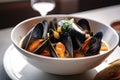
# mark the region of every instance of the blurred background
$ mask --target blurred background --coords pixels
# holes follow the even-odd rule
[[[11,27],[13,27],[20,22],[24,20],[32,17],[39,16],[39,13],[33,10],[30,5],[30,0],[0,0],[0,29]],[[54,10],[47,14],[67,14],[79,12],[95,9],[109,6],[120,4],[120,0],[55,0],[56,4],[56,6]]]

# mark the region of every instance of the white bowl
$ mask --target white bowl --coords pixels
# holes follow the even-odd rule
[[[34,54],[31,53],[25,50],[20,47],[19,48],[19,43],[21,39],[33,26],[41,21],[46,19],[47,21],[52,20],[55,16],[58,20],[63,19],[66,17],[71,17],[79,19],[82,19],[79,17],[77,17],[65,15],[48,15],[50,16],[42,17],[36,17],[28,19],[22,22],[15,26],[11,33],[11,38],[14,45],[20,53],[24,55],[24,57],[29,63],[43,71],[54,74],[63,75],[69,75],[82,73],[99,65],[108,55],[112,53],[117,46],[119,41],[119,39],[118,35],[115,30],[114,31],[111,27],[107,26],[106,25],[99,22],[88,19],[87,20],[89,21],[91,28],[91,30],[95,33],[101,31],[103,32],[103,38],[107,43],[109,46],[109,51],[103,54],[86,57],[80,58],[55,58],[42,56]]]

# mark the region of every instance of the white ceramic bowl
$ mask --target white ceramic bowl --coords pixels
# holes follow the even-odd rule
[[[56,58],[41,56],[34,54],[31,53],[25,50],[18,46],[22,36],[23,37],[35,24],[36,24],[43,20],[52,20],[55,16],[58,20],[63,19],[66,17],[73,17],[78,19],[82,19],[81,18],[72,16],[64,15],[48,15],[50,16],[42,17],[36,17],[28,19],[22,22],[15,26],[11,33],[11,38],[14,45],[20,53],[24,55],[23,57],[31,64],[39,69],[49,73],[61,75],[69,75],[82,73],[97,66],[110,54],[111,54],[118,44],[119,40],[118,34],[117,34],[115,30],[114,30],[110,27],[103,24],[99,22],[88,19],[87,20],[89,21],[91,28],[91,30],[95,33],[101,31],[103,32],[103,38],[107,43],[109,46],[109,51],[103,54],[86,57],[80,58]]]

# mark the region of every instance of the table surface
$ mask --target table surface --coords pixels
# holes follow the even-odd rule
[[[109,25],[113,22],[117,20],[120,20],[120,14],[119,16],[120,12],[120,5],[113,5],[115,6],[104,7],[106,8],[101,8],[93,10],[82,12],[78,13],[80,12],[72,14],[73,15],[83,17],[85,17],[99,21],[106,24],[107,25]],[[0,32],[0,80],[10,80],[10,79],[6,73],[3,66],[3,57],[5,52],[8,47],[12,44],[10,36],[11,30],[14,28],[12,27],[13,28],[1,29]]]

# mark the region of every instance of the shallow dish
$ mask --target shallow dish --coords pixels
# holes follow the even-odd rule
[[[120,38],[120,20],[116,20],[115,22],[114,20],[111,24],[111,27],[116,30]],[[119,47],[120,45],[120,40],[119,42]]]
[[[15,27],[12,31],[11,34],[11,38],[14,45],[19,52],[24,55],[23,57],[31,64],[36,67],[46,72],[54,74],[62,75],[66,75],[79,74],[84,72],[97,66],[112,53],[117,46],[119,41],[119,39],[118,35],[115,30],[108,26],[99,22],[90,19],[86,19],[88,20],[90,25],[91,31],[95,33],[100,31],[103,32],[103,38],[107,43],[109,47],[109,50],[106,52],[102,54],[87,57],[79,58],[55,58],[42,56],[34,54],[23,49],[19,46],[19,41],[20,43],[21,37],[22,37],[36,24],[42,21],[43,20],[51,20],[56,17],[59,20],[63,19],[67,17],[78,19],[84,19],[81,17],[77,17],[65,15],[48,15],[50,16],[42,17],[36,17],[28,19],[24,21],[23,21],[17,25]]]

